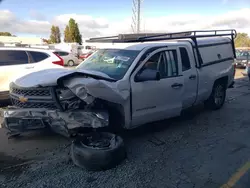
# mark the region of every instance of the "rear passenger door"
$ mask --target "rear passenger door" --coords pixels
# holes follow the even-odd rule
[[[184,79],[184,93],[182,99],[183,97],[183,108],[187,108],[191,106],[195,103],[197,95],[197,88],[198,80],[197,73],[195,65],[195,63],[191,63],[191,61],[194,61],[194,59],[191,55],[191,54],[187,49],[186,47],[179,47],[180,51],[182,66],[182,72]]]
[[[29,68],[29,71],[35,71],[42,70],[48,67],[48,65],[52,64],[52,62],[50,61],[48,61],[49,55],[43,52],[32,51],[28,51],[28,55],[29,54],[31,60],[30,63],[27,67],[28,70]]]
[[[19,50],[0,50],[0,91],[8,91],[9,89],[9,83],[14,80],[24,75],[27,69],[26,69],[29,64],[29,59],[28,55],[25,51]]]
[[[31,58],[31,62],[32,64],[41,62],[48,58],[48,55],[46,53],[33,51],[28,51],[29,54]]]

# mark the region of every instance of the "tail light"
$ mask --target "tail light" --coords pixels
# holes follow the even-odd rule
[[[93,53],[89,53],[86,55],[86,59],[87,58]]]
[[[82,54],[81,57],[83,59],[85,59],[89,57],[92,53],[85,53],[87,54]]]
[[[60,56],[55,53],[53,54],[55,55],[61,60],[57,61],[54,61],[51,63],[56,64],[62,66],[64,66],[64,61]]]

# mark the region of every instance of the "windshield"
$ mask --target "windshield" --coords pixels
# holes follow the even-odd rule
[[[132,63],[139,53],[140,51],[133,50],[115,49],[101,49],[97,51],[91,56],[80,64],[77,68],[82,69],[97,71],[104,73],[110,77],[115,79],[117,80],[122,79]]]
[[[237,53],[236,51],[236,56],[239,57],[245,57],[250,56],[250,52],[246,51],[238,51]]]

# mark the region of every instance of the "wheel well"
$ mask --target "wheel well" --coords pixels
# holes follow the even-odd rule
[[[122,106],[122,105],[106,101],[102,101],[105,107],[108,111],[109,113],[109,117],[110,125],[109,127],[114,131],[120,131],[123,127],[125,123],[124,110]]]
[[[220,78],[215,81],[214,85],[218,83],[222,83],[226,88],[228,84],[228,76],[223,76],[225,77]]]

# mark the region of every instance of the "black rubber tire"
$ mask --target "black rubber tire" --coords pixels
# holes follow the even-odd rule
[[[226,97],[226,89],[225,84],[222,83],[224,82],[218,82],[214,84],[212,92],[208,100],[205,101],[204,104],[206,108],[212,110],[216,110],[220,109],[224,105]],[[223,96],[222,101],[218,104],[214,101],[216,101],[215,96],[215,94],[217,89],[221,89],[221,92],[223,92]]]
[[[69,60],[67,64],[67,65],[71,67],[75,65],[75,64],[73,60]],[[74,64],[71,64],[72,63]]]
[[[103,132],[96,133],[98,132],[93,132],[77,138],[72,142],[71,149],[71,158],[74,164],[79,167],[84,168],[90,171],[98,171],[107,170],[115,167],[123,161],[126,157],[126,151],[124,143],[122,137],[118,136],[111,133]],[[114,137],[113,144],[106,148],[95,148],[91,147],[86,144],[85,144],[88,137],[93,135],[95,134],[99,134],[102,136],[108,137],[110,138]]]

